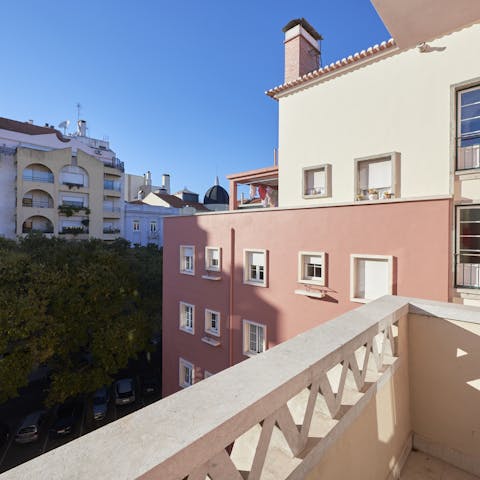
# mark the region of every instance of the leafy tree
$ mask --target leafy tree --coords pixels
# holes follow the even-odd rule
[[[38,235],[30,235],[16,243],[2,240],[0,246],[0,402],[17,394],[19,388],[27,384],[29,375],[38,365],[47,364],[51,371],[51,385],[46,402],[48,406],[81,393],[89,392],[111,382],[111,377],[139,352],[148,348],[148,340],[153,330],[159,328],[161,304],[161,252],[155,248],[130,248],[128,242],[118,241],[108,245],[99,240],[69,242],[58,238],[49,239]],[[159,278],[150,279],[152,273]]]

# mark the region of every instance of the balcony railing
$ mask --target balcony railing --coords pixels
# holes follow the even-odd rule
[[[480,255],[476,255],[479,263],[456,263],[456,287],[473,288],[480,288]],[[475,256],[471,254],[470,256]]]
[[[480,474],[478,443],[472,431],[476,431],[480,393],[478,355],[480,343],[480,309],[444,303],[387,296],[345,314],[147,407],[0,475],[0,479],[19,480],[25,478],[64,478],[74,471],[76,478],[191,480],[239,480],[252,480],[335,480],[353,478],[380,480],[399,477],[400,470],[412,448],[434,455],[475,475]]]
[[[102,159],[104,164],[109,167],[114,168],[123,172],[124,172],[124,162],[117,158],[113,158],[110,160]]]
[[[26,207],[41,208],[53,208],[53,201],[49,200],[39,200],[24,198],[22,201],[22,206]]]
[[[457,170],[461,170],[476,169],[480,168],[480,135],[476,134],[462,137],[457,139]]]
[[[104,180],[104,189],[108,190],[121,191],[121,183],[117,181],[113,180]]]
[[[49,183],[54,183],[54,176],[52,173],[40,172],[36,172],[32,173],[23,173],[23,180],[26,181],[38,182]]]
[[[80,234],[88,234],[89,232],[88,228],[80,226],[73,226],[69,227],[63,227],[59,234],[71,234],[75,235]]]
[[[114,206],[105,206],[104,204],[103,209],[103,211],[106,212],[116,213],[120,213],[121,211],[120,207]]]
[[[120,229],[118,228],[104,228],[103,231],[104,234],[116,234],[120,233]]]
[[[80,208],[84,208],[84,202],[80,200],[79,201],[67,200],[63,200],[61,205],[68,206],[76,207]]]
[[[26,234],[30,233],[34,233],[36,232],[44,234],[49,234],[53,233],[53,227],[47,227],[49,226],[41,227],[24,227],[26,226],[22,227],[22,233]]]

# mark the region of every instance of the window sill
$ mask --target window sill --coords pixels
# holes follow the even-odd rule
[[[189,384],[180,384],[178,385],[182,388],[187,388],[193,385]]]
[[[480,172],[480,167],[473,167],[475,168],[462,169],[458,169],[455,171],[455,175],[461,176],[464,175],[479,174]]]
[[[185,333],[192,335],[194,335],[194,330],[192,330],[185,328],[179,327],[179,330]]]
[[[328,194],[303,194],[303,198],[306,199],[311,199],[324,198],[328,198],[332,196]]]
[[[221,345],[221,342],[212,338],[208,337],[202,337],[201,340],[203,342],[214,347],[217,347]]]
[[[247,357],[254,357],[264,352],[258,352],[260,353],[254,352],[246,351],[248,352],[243,352],[243,355]]]
[[[326,294],[325,293],[325,292],[309,290],[297,289],[293,291],[295,294],[300,295],[306,296],[314,298],[324,298]]]
[[[361,298],[353,297],[349,299],[351,300],[349,301],[357,303],[364,303],[362,304],[368,303],[372,301],[372,299]]]
[[[265,287],[267,286],[265,281],[261,282],[258,282],[250,280],[244,280],[243,284],[248,285],[259,287]]]
[[[180,272],[181,274],[194,276],[195,275],[194,271],[190,271],[182,270]]]
[[[202,279],[214,281],[218,281],[221,280],[221,276],[215,276],[207,274],[206,275],[202,275]]]

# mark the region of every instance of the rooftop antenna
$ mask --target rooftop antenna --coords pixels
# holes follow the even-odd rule
[[[80,119],[81,104],[78,101],[76,105],[77,111],[77,121],[81,120]]]

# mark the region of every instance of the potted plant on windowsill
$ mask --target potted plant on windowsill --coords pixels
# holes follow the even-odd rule
[[[378,192],[377,190],[373,189],[369,189],[368,192],[368,196],[369,200],[378,200],[379,197]]]
[[[385,199],[390,199],[394,197],[394,194],[391,192],[384,192],[382,196]]]

